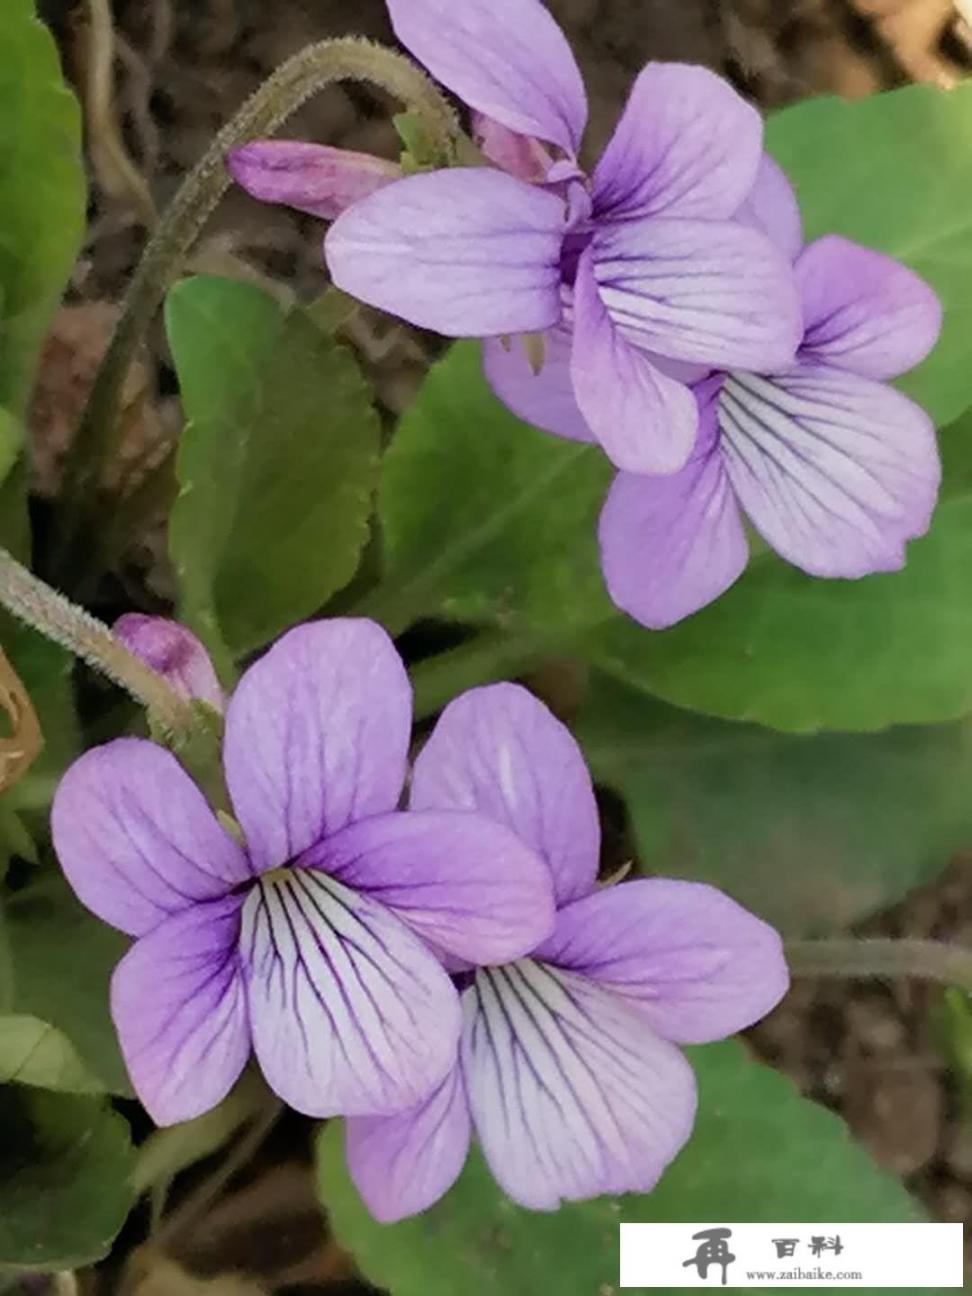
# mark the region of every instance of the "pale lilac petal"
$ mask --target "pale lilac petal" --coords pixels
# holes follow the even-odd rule
[[[470,106],[514,131],[550,142],[573,154],[578,149],[586,121],[587,106],[582,77],[565,36],[540,0],[388,0],[388,9],[396,36],[433,76]]]
[[[595,439],[577,405],[570,372],[571,333],[565,326],[559,326],[542,334],[543,357],[542,368],[534,371],[523,339],[516,337],[507,340],[487,339],[483,342],[484,372],[495,394],[517,416],[543,430],[571,440],[591,442]]]
[[[414,766],[410,801],[414,810],[452,809],[478,812],[506,825],[545,859],[553,876],[558,905],[592,890],[597,876],[600,842],[600,827],[591,778],[580,750],[569,730],[527,690],[515,684],[502,683],[469,690],[447,705]]]
[[[202,901],[220,898],[252,875],[244,852],[220,826],[203,796],[172,754],[146,739],[123,738],[90,750],[71,765],[58,786],[52,809],[52,830],[55,849],[65,875],[82,902],[100,918],[130,935],[143,936],[169,916]]]
[[[764,234],[791,260],[795,260],[803,245],[802,220],[795,192],[784,171],[769,154],[763,153],[753,187],[746,200],[734,216],[734,220]]]
[[[327,220],[333,220],[354,203],[403,176],[402,168],[396,163],[366,154],[308,142],[270,139],[252,141],[233,150],[226,158],[227,168],[238,184],[257,200],[285,205]]]
[[[758,111],[746,102],[727,81],[701,66],[673,63],[649,63],[636,79],[622,117],[594,172],[595,210],[601,219],[628,220],[660,215],[718,220],[732,217],[753,187],[762,150],[762,122]]]
[[[601,297],[615,325],[645,350],[719,369],[738,367],[764,372],[790,364],[802,336],[802,320],[792,267],[786,257],[758,232],[730,222],[677,219],[652,219],[625,224],[613,223],[598,230],[594,237],[595,269]]]
[[[553,164],[553,159],[549,151],[539,140],[512,130],[482,113],[473,113],[473,132],[475,140],[485,157],[510,175],[529,183],[540,183],[545,179]]]
[[[662,1038],[614,992],[587,978],[532,961],[478,971],[473,989],[463,996],[464,1019],[461,1058],[474,1125],[492,1173],[509,1197],[531,1209],[554,1210],[562,1200],[579,1200],[602,1194],[650,1190],[691,1133],[696,1103],[694,1075],[680,1050]]]
[[[595,278],[590,249],[580,259],[574,289],[574,325],[571,374],[577,405],[610,460],[622,470],[640,473],[671,473],[682,467],[690,455],[698,427],[696,400],[687,387],[663,373],[650,357],[630,343],[610,318]]]
[[[714,412],[709,401],[703,407],[699,446],[688,465],[678,473],[665,476],[619,474],[611,487],[598,524],[603,574],[613,602],[649,629],[663,629],[687,617],[720,596],[742,573],[748,561],[748,546],[739,512],[716,442]]]
[[[492,169],[460,168],[411,176],[357,203],[336,221],[325,238],[325,255],[334,285],[362,301],[447,336],[487,336],[543,330],[560,320],[560,255],[567,211],[561,197]]]
[[[664,1038],[681,1043],[700,1043],[722,1039],[760,1020],[780,1001],[788,987],[788,974],[779,933],[712,886],[678,880],[645,878],[610,887],[573,903],[559,912],[555,933],[535,952],[535,958],[584,974],[616,992]]]
[[[874,379],[891,379],[914,367],[931,351],[941,330],[942,306],[936,294],[928,284],[906,266],[882,254],[832,234],[809,244],[796,263],[795,270],[807,328],[800,355]]]
[[[256,870],[261,871],[284,864],[350,822],[396,808],[404,781],[411,723],[411,688],[402,661],[385,631],[374,622],[356,619],[333,619],[300,626],[284,635],[241,679],[228,706],[224,755],[227,783]]]
[[[901,568],[905,558],[905,542],[926,532],[937,496],[940,468],[934,429],[926,413],[894,388],[824,366],[795,368],[770,380],[738,373],[728,378],[718,401],[723,453],[736,498],[758,530],[781,556],[814,576],[853,577]]]
[[[526,954],[554,929],[553,890],[548,870],[541,856],[504,824],[477,813],[433,809],[425,812],[393,813],[354,823],[299,858],[300,867],[320,870],[387,907],[438,950],[474,963],[500,962]]]
[[[425,1101],[453,1067],[461,1017],[456,991],[432,953],[397,917],[375,901],[314,870],[286,869],[253,886],[243,910],[240,949],[254,1048],[267,1082],[288,1105],[312,1117],[393,1114]]]
[[[117,619],[112,628],[114,634],[130,650],[165,678],[174,690],[185,698],[203,700],[222,713],[224,696],[210,657],[204,645],[187,627],[167,618],[129,612]]]
[[[352,1118],[346,1123],[346,1153],[350,1175],[371,1215],[380,1222],[390,1223],[424,1211],[440,1199],[458,1178],[467,1157],[471,1136],[471,1119],[460,1071],[457,1065],[436,1092],[422,1105],[396,1116]]]
[[[111,986],[111,1009],[128,1071],[138,1096],[157,1125],[168,1125],[192,1119],[220,1103],[238,1078],[250,1054],[250,1040],[243,989],[239,975],[237,949],[242,895],[202,904],[172,916],[136,942],[114,970]]]

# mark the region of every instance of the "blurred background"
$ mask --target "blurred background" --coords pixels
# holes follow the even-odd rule
[[[273,68],[304,45],[331,35],[351,33],[392,40],[381,0],[40,0],[84,109],[91,198],[88,239],[45,355],[32,417],[34,496],[40,511],[56,494],[70,435],[147,232],[211,137]],[[972,73],[972,4],[947,0],[547,0],[577,51],[591,97],[591,152],[605,140],[637,70],[650,58],[700,62],[720,72],[766,110],[827,92],[856,97],[919,80],[947,86]],[[752,1046],[811,1096],[841,1113],[883,1166],[904,1177],[935,1218],[972,1222],[972,1036],[964,1002],[928,985],[803,981],[751,1038]],[[310,1181],[309,1123],[288,1114],[236,1138],[234,1128],[210,1131],[212,1153],[175,1181],[166,1218],[148,1243],[145,1213],[135,1212],[111,1260],[86,1276],[63,1275],[62,1287],[153,1296],[247,1296],[273,1292],[364,1292],[351,1263],[329,1239]],[[160,332],[130,379],[123,455],[116,466],[117,488],[136,503],[127,513],[131,534],[119,586],[100,593],[106,611],[157,599],[161,609],[173,593],[160,523],[169,500],[138,493],[138,485],[179,420],[171,371]],[[230,192],[194,253],[188,269],[253,279],[283,296],[316,297],[324,287],[320,222]],[[435,339],[362,309],[344,323],[344,334],[370,376],[388,422],[407,406],[437,346]],[[284,134],[395,157],[399,148],[386,103],[360,87],[330,87],[291,120]],[[859,932],[972,941],[972,854],[957,859],[933,886],[859,928]],[[624,823],[618,824],[617,857],[624,855]]]

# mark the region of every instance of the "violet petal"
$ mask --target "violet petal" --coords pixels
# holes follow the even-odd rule
[[[414,766],[410,803],[414,810],[448,809],[474,811],[507,826],[545,859],[553,878],[557,904],[587,893],[595,884],[599,859],[600,827],[591,778],[582,754],[570,731],[540,702],[518,684],[502,683],[467,690],[446,707]]]
[[[599,521],[601,559],[608,590],[614,602],[636,620],[650,629],[665,629],[713,601],[736,581],[747,565],[748,547],[739,512],[716,442],[714,412],[710,402],[703,406],[701,442],[688,465],[677,474],[655,476],[620,473],[611,487]]]
[[[346,1125],[346,1153],[350,1175],[371,1215],[380,1222],[390,1223],[424,1211],[441,1198],[457,1179],[467,1158],[471,1135],[471,1118],[458,1065],[424,1104],[395,1116],[351,1118]]]
[[[941,330],[942,312],[940,300],[928,284],[906,266],[882,254],[833,234],[809,243],[796,262],[795,271],[802,302],[806,330],[800,356],[878,380],[894,378],[918,364],[932,350]]]
[[[763,153],[753,187],[743,204],[735,214],[734,220],[764,234],[791,260],[795,260],[803,245],[802,220],[796,195],[784,171],[769,154]]]
[[[52,809],[52,827],[55,849],[66,877],[83,903],[97,916],[126,933],[140,937],[169,917],[201,901],[217,899],[252,876],[246,855],[219,824],[204,797],[170,752],[145,739],[123,738],[89,750],[71,765],[59,784]]]
[[[357,619],[333,619],[302,625],[284,635],[241,679],[228,706],[224,754],[227,784],[257,872],[282,865],[352,821],[395,808],[404,782],[411,723],[411,687],[399,656],[386,632],[374,622]]]
[[[165,1126],[194,1118],[221,1102],[238,1078],[250,1054],[250,1038],[236,954],[242,896],[234,896],[200,905],[169,917],[135,944],[116,967],[111,984],[111,1007],[126,1065],[138,1096],[156,1124]]]
[[[779,933],[714,887],[698,883],[660,878],[643,878],[604,889],[561,909],[554,934],[536,951],[535,958],[581,973],[612,989],[645,1018],[661,1037],[680,1043],[702,1043],[724,1038],[764,1018],[786,993],[789,978]]]
[[[457,995],[445,972],[422,942],[385,907],[314,870],[291,869],[254,884],[243,909],[240,954],[255,1052],[267,1082],[288,1105],[310,1116],[393,1114],[425,1100],[444,1078],[454,1063],[460,1016]]]
[[[594,172],[595,209],[600,220],[628,220],[660,215],[718,220],[731,218],[753,187],[762,150],[762,121],[758,112],[725,80],[704,67],[675,63],[649,63],[635,81],[622,117]]]
[[[335,286],[366,303],[447,336],[490,336],[543,330],[560,320],[560,259],[566,206],[558,196],[490,168],[460,168],[411,176],[355,204],[334,223],[325,238],[325,255]]]
[[[574,326],[570,373],[578,406],[611,462],[623,470],[642,473],[675,472],[685,464],[692,450],[698,426],[696,401],[688,388],[665,374],[644,352],[630,343],[611,319],[596,281],[592,250],[588,249],[580,259],[574,289]]]
[[[767,379],[739,373],[728,378],[718,401],[723,453],[735,495],[757,529],[781,556],[812,575],[851,578],[902,567],[906,541],[926,532],[938,493],[940,466],[934,429],[925,411],[892,387],[824,366],[803,366]]]
[[[554,922],[553,890],[548,868],[527,839],[521,840],[505,823],[463,809],[432,809],[378,816],[353,824],[302,856],[297,864],[303,869],[319,869],[390,909],[436,949],[474,963],[502,962],[529,952],[552,931]]]
[[[596,441],[577,405],[570,372],[571,331],[562,325],[543,333],[543,362],[538,372],[533,369],[522,339],[516,336],[505,343],[498,339],[486,339],[483,343],[484,372],[494,392],[512,412],[525,421],[547,432],[572,440],[586,442]]]
[[[587,106],[582,77],[566,38],[541,0],[388,0],[388,9],[396,36],[433,76],[471,107],[514,131],[553,143],[571,154],[577,152],[586,121]]]
[[[553,164],[553,159],[548,149],[536,138],[512,130],[484,114],[473,112],[473,135],[484,156],[491,162],[512,176],[531,184],[542,184]]]
[[[534,1210],[554,1210],[562,1200],[578,1200],[601,1194],[650,1190],[691,1133],[696,1104],[694,1077],[688,1062],[675,1046],[655,1035],[650,1026],[611,990],[577,974],[528,960],[478,971],[474,987],[463,996],[464,1019],[461,1058],[474,1125],[494,1178],[513,1200]]]
[[[743,368],[764,372],[790,364],[802,337],[802,317],[792,268],[787,258],[760,233],[731,222],[655,218],[626,224],[614,223],[599,229],[593,239],[595,271],[602,299],[615,325],[647,351],[716,368]]]

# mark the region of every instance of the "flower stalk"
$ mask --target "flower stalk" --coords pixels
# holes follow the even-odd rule
[[[461,131],[451,107],[422,70],[404,56],[354,36],[310,45],[282,65],[249,99],[219,133],[183,183],[147,245],[123,303],[121,315],[94,384],[78,429],[63,485],[54,552],[55,569],[63,569],[75,546],[89,502],[101,479],[103,466],[116,448],[123,383],[139,343],[188,252],[232,181],[224,163],[227,153],[252,138],[273,133],[309,98],[335,81],[353,80],[372,84],[388,92],[422,118],[433,146],[448,160],[454,155]]]
[[[457,647],[418,663],[411,671],[416,719],[423,719],[437,712],[451,699],[467,689],[521,674],[535,666],[552,647],[549,637],[537,633],[513,635],[498,631],[486,631]]]
[[[972,994],[972,950],[953,943],[919,939],[871,938],[861,939],[839,938],[831,939],[789,941],[786,945],[787,961],[794,976],[821,977],[848,979],[867,978],[893,979],[911,977],[944,985],[955,985]]]
[[[174,691],[163,677],[123,645],[107,626],[40,580],[5,550],[0,549],[0,603],[17,617],[51,640],[59,644],[123,688],[148,710],[150,723],[178,746],[195,736],[201,724],[197,708]]]

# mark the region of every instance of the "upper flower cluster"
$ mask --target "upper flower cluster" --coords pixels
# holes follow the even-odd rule
[[[351,1169],[372,1212],[386,1220],[425,1208],[448,1188],[462,1167],[474,1126],[499,1183],[528,1207],[551,1208],[561,1199],[650,1187],[690,1134],[695,1108],[694,1078],[677,1044],[719,1038],[758,1020],[785,992],[787,975],[778,934],[713,887],[647,878],[598,890],[599,824],[590,777],[572,736],[533,696],[514,684],[467,692],[448,707],[413,766],[407,809],[400,809],[412,720],[408,678],[389,638],[374,622],[334,619],[293,629],[244,675],[227,704],[223,767],[236,821],[215,813],[172,755],[152,742],[127,737],[89,751],[68,770],[52,809],[54,842],[63,870],[85,905],[136,940],[112,977],[112,1011],[134,1087],[159,1124],[188,1119],[221,1100],[253,1051],[270,1086],[293,1107],[312,1115],[348,1115]],[[155,618],[125,619],[120,629],[132,650],[155,662],[182,693],[221,704],[206,652],[186,629]]]
[[[596,437],[618,467],[632,471],[674,471],[688,461],[700,420],[687,380],[713,367],[782,365],[794,356],[800,332],[798,300],[787,259],[762,232],[731,219],[753,189],[763,148],[760,116],[719,77],[700,67],[652,64],[639,76],[615,134],[589,177],[577,160],[588,113],[583,82],[565,38],[539,0],[458,0],[390,0],[389,9],[398,37],[429,70],[472,108],[485,164],[394,179],[386,170],[380,178],[358,156],[287,143],[246,145],[229,159],[232,171],[253,193],[334,216],[340,203],[354,197],[326,236],[325,254],[335,284],[358,298],[446,335],[496,337],[564,329],[570,336],[570,376],[574,397]]]
[[[602,515],[600,537],[605,578],[616,602],[649,627],[668,626],[718,596],[743,570],[749,557],[741,510],[780,554],[813,575],[851,577],[902,565],[905,542],[926,530],[938,491],[939,465],[933,429],[923,411],[883,383],[923,359],[937,338],[941,311],[935,294],[915,274],[888,258],[833,236],[803,248],[800,214],[788,181],[763,151],[760,116],[723,80],[699,66],[649,64],[636,80],[618,126],[590,175],[578,162],[588,112],[582,79],[565,37],[539,0],[387,0],[396,34],[412,53],[471,108],[483,164],[408,176],[393,164],[310,144],[256,141],[228,159],[232,172],[253,194],[336,219],[324,243],[334,283],[360,299],[445,335],[483,337],[487,375],[498,394],[518,415],[559,436],[598,442],[620,472]]]

